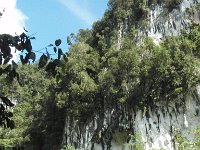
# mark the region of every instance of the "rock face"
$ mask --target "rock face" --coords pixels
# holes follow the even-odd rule
[[[200,125],[199,124],[200,118],[199,114],[200,96],[200,87],[199,85],[196,89],[191,91],[188,95],[183,97],[179,97],[180,101],[181,102],[171,103],[167,105],[159,105],[158,103],[157,107],[152,110],[150,109],[148,117],[141,118],[141,111],[137,112],[137,114],[135,120],[135,130],[139,132],[142,136],[143,140],[146,144],[145,145],[146,149],[157,148],[163,148],[167,150],[171,150],[175,149],[174,136],[174,132],[176,129],[180,129],[183,135],[187,137],[187,138],[191,140],[193,138],[191,134],[188,132]]]
[[[200,13],[194,8],[195,6],[199,1],[197,0],[183,0],[176,8],[170,11],[162,5],[158,5],[154,6],[153,7],[150,11],[150,28],[148,34],[148,35],[154,39],[154,41],[158,43],[161,38],[165,38],[167,36],[171,36],[178,35],[182,29],[188,28],[192,20],[193,22],[200,23]]]
[[[187,95],[180,95],[176,102],[157,104],[148,108],[140,109],[133,109],[128,106],[113,106],[113,108],[105,108],[105,111],[101,115],[97,115],[93,117],[92,121],[81,125],[76,122],[76,120],[72,120],[69,116],[66,116],[66,120],[62,144],[71,145],[78,149],[85,150],[102,150],[106,149],[119,150],[125,150],[132,149],[126,144],[131,141],[129,134],[138,133],[145,145],[146,150],[163,148],[167,150],[172,150],[176,149],[176,146],[174,138],[176,129],[180,129],[183,135],[184,135],[189,139],[193,139],[192,135],[188,133],[188,131],[197,127],[200,121],[200,85],[195,88],[190,90]],[[159,43],[159,40],[168,36],[180,34],[181,29],[188,28],[191,22],[200,23],[200,12],[194,8],[195,4],[200,3],[200,0],[184,0],[176,7],[169,11],[162,4],[158,5],[158,4],[151,7],[149,13],[149,28],[145,31],[147,35],[153,38],[155,43]],[[120,27],[120,37],[117,38],[119,44],[122,33],[121,34],[122,29]]]
[[[188,96],[180,96],[178,101],[166,104],[157,104],[153,107],[145,109],[147,111],[138,110],[134,112],[130,112],[125,108],[118,108],[118,110],[112,109],[114,110],[105,112],[105,115],[102,119],[100,116],[96,116],[93,121],[81,127],[76,124],[76,122],[72,123],[70,122],[70,118],[67,118],[66,123],[64,136],[64,140],[63,142],[76,147],[83,150],[93,149],[98,150],[106,149],[121,150],[127,150],[132,149],[126,144],[129,140],[129,134],[134,133],[138,133],[141,137],[142,140],[145,145],[145,149],[158,149],[162,148],[168,150],[172,150],[176,149],[174,138],[176,129],[180,129],[182,134],[191,140],[194,136],[188,132],[190,131],[198,126],[200,121],[200,86],[195,87],[197,88],[190,90],[192,91],[186,95]],[[116,130],[108,130],[113,128],[110,126],[116,126]],[[101,138],[103,134],[107,136]],[[99,141],[95,144],[94,141]],[[102,124],[102,126],[99,125]]]

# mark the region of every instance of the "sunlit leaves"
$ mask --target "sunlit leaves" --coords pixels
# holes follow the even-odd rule
[[[65,88],[70,94],[70,98],[72,101],[77,101],[77,103],[75,104],[70,108],[72,113],[77,113],[77,118],[81,119],[78,121],[85,121],[91,116],[93,112],[94,102],[95,93],[97,92],[98,86],[95,79],[96,79],[98,73],[99,65],[100,67],[99,60],[99,56],[97,52],[91,47],[87,44],[81,42],[74,44],[70,49],[70,50],[69,54],[63,55],[63,59],[61,59],[62,65],[61,63],[61,67],[59,70],[60,87]],[[62,104],[69,105],[66,99],[62,98],[63,99],[58,99],[58,104]],[[82,115],[86,117],[79,118],[78,116],[82,114]],[[88,112],[89,112],[88,117],[85,116]],[[82,100],[84,102],[81,102],[81,98]]]
[[[14,108],[8,109],[6,105],[0,106],[6,110],[4,114],[8,117],[14,121],[10,121],[4,120],[6,126],[2,126],[0,130],[1,130],[0,135],[1,136],[0,145],[5,141],[12,147],[20,146],[24,145],[24,142],[29,142],[31,135],[29,131],[37,131],[37,133],[42,132],[38,128],[40,125],[40,123],[44,124],[48,123],[43,121],[34,125],[33,126],[33,121],[39,118],[41,118],[46,115],[45,113],[41,114],[41,109],[47,109],[47,103],[51,104],[48,98],[48,94],[51,92],[47,90],[50,84],[54,85],[54,79],[49,76],[44,76],[45,72],[43,69],[38,69],[38,64],[24,65],[18,64],[17,70],[20,75],[20,86],[17,81],[12,83],[8,85],[6,80],[4,80],[4,76],[0,77],[2,87],[2,91],[6,96],[14,98],[17,103]],[[42,127],[43,132],[46,130]],[[27,133],[27,129],[29,130]],[[1,103],[1,98],[0,101]],[[2,127],[7,127],[5,128]]]

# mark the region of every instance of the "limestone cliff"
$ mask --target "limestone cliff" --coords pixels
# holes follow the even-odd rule
[[[141,137],[145,145],[145,149],[149,150],[154,148],[158,149],[163,148],[167,150],[171,150],[176,149],[176,144],[174,138],[175,134],[174,133],[175,129],[181,129],[182,133],[190,139],[194,138],[188,132],[188,131],[197,127],[200,121],[199,111],[200,107],[200,88],[198,85],[197,87],[189,90],[187,94],[179,95],[176,101],[157,103],[141,109],[136,106],[134,107],[126,104],[122,105],[113,105],[110,107],[104,106],[104,113],[94,115],[90,121],[80,125],[77,120],[72,120],[70,116],[66,116],[66,120],[63,135],[62,145],[71,145],[78,149],[85,150],[102,150],[106,149],[119,150],[127,150],[131,148],[126,144],[132,141],[128,135],[138,133]],[[187,0],[173,1],[169,0],[163,1],[144,0],[143,2],[145,10],[147,10],[145,17],[132,19],[132,12],[130,11],[128,16],[121,22],[118,24],[112,24],[117,31],[117,34],[114,43],[118,45],[118,49],[120,49],[122,39],[129,27],[134,25],[139,31],[137,33],[138,37],[132,40],[139,41],[141,36],[146,35],[153,38],[154,42],[158,45],[160,40],[169,36],[179,35],[182,29],[190,28],[191,23],[200,24],[200,10],[196,7],[200,2],[200,0]],[[148,23],[143,27],[142,22],[144,25],[144,20]]]

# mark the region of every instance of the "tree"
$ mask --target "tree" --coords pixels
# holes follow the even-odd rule
[[[56,117],[52,117],[57,114],[55,110],[53,100],[52,91],[56,86],[56,82],[54,78],[42,69],[38,68],[37,64],[33,64],[29,65],[18,65],[17,71],[20,75],[20,81],[14,81],[11,83],[7,80],[5,80],[5,77],[1,76],[0,81],[3,87],[2,92],[7,96],[15,99],[17,104],[15,106],[12,110],[13,111],[13,115],[11,119],[15,122],[15,128],[11,130],[10,128],[4,129],[0,127],[0,135],[1,139],[0,143],[0,147],[10,148],[14,148],[39,149],[44,146],[45,140],[51,141],[50,140],[51,133],[49,133],[49,128],[55,124],[53,123],[58,123],[58,121],[54,122],[55,118]],[[51,144],[55,143],[55,142],[59,143],[55,138],[56,134],[54,130],[53,134],[54,136],[54,140],[52,140]],[[56,127],[55,127],[56,131],[60,130]],[[62,131],[62,128],[59,129]]]
[[[8,34],[1,34],[0,37],[0,66],[1,64],[0,71],[0,75],[4,74],[5,75],[6,75],[8,80],[13,81],[16,77],[18,81],[19,79],[19,75],[16,71],[16,68],[19,66],[12,60],[12,64],[8,64],[9,62],[12,58],[11,49],[11,48],[15,48],[16,53],[17,51],[22,52],[26,51],[27,53],[24,55],[26,56],[20,55],[20,59],[22,64],[30,64],[30,59],[34,63],[36,59],[36,55],[34,51],[32,50],[31,39],[35,39],[35,37],[31,37],[27,35],[25,34],[27,33],[23,33],[20,35],[12,36]],[[55,46],[51,43],[48,47],[54,46],[54,51],[58,53],[58,58],[58,59],[53,60],[49,61],[50,59],[50,55],[47,50],[45,55],[44,53],[40,58],[39,61],[39,68],[41,68],[45,67],[46,71],[51,72],[49,73],[55,74],[55,70],[57,66],[59,66],[60,59],[63,54],[62,49],[59,48],[60,43],[61,45],[61,40],[59,39],[55,41]],[[9,118],[13,115],[12,114],[7,112],[7,107],[13,107],[14,105],[9,99],[2,94],[0,92],[0,100],[1,98],[0,105],[0,126],[3,126],[2,125],[6,128],[10,127],[11,128],[15,127],[14,126],[14,122]],[[58,52],[57,51],[58,48]]]
[[[71,34],[68,40],[70,47],[69,52],[64,54],[59,47],[61,40],[56,40],[54,44],[50,44],[47,48],[51,46],[58,57],[53,59],[47,49],[36,64],[38,68],[34,65],[25,65],[16,72],[16,64],[2,66],[3,72],[8,71],[7,76],[9,82],[15,76],[20,84],[15,87],[13,81],[11,84],[15,90],[15,97],[18,101],[18,105],[14,109],[14,115],[13,119],[16,123],[17,128],[13,130],[19,135],[23,135],[23,139],[19,139],[17,135],[7,134],[8,129],[4,129],[1,136],[9,141],[3,142],[4,146],[20,146],[31,147],[37,149],[49,149],[54,146],[57,150],[61,142],[62,134],[65,130],[63,128],[67,122],[70,128],[67,132],[73,132],[80,131],[93,120],[94,116],[97,118],[97,128],[94,129],[91,144],[100,143],[104,146],[106,143],[108,150],[111,145],[112,132],[125,130],[125,135],[132,134],[133,123],[129,117],[134,110],[143,109],[143,115],[147,115],[148,107],[154,107],[157,102],[166,104],[170,101],[175,101],[177,96],[181,94],[186,94],[190,88],[198,84],[200,75],[199,69],[200,65],[199,57],[200,29],[199,25],[191,26],[191,29],[183,32],[179,36],[163,39],[158,45],[154,44],[152,39],[144,36],[138,45],[138,30],[136,30],[147,16],[147,1],[137,0],[133,1],[129,0],[126,2],[122,0],[110,0],[108,9],[102,19],[96,22],[91,30],[80,30],[78,34]],[[25,33],[14,38],[19,39],[16,45],[9,44],[5,50],[1,48],[3,58],[10,55],[9,51],[9,47],[17,47],[17,50],[28,52],[26,56],[21,56],[21,61],[23,65],[29,63],[29,59],[35,60],[34,54],[30,45],[30,38]],[[73,137],[68,133],[63,138],[70,136],[71,142],[62,144],[70,144],[76,148],[81,146],[81,142],[82,132],[77,133],[76,142],[73,141]],[[10,96],[11,90],[9,86],[3,82],[6,79],[2,79],[4,99]],[[25,120],[24,124],[20,124],[21,117]],[[104,127],[104,120],[109,120],[106,125]],[[12,114],[6,110],[6,113],[12,117]],[[119,47],[117,41],[120,37],[120,45]],[[10,35],[1,41],[6,41]],[[108,114],[110,112],[110,118],[106,118]],[[24,130],[20,127],[25,126]]]
[[[20,35],[13,36],[6,34],[4,34],[0,35],[0,66],[1,64],[0,71],[0,75],[4,74],[5,75],[6,75],[8,80],[13,81],[15,77],[16,78],[19,79],[19,75],[16,71],[17,65],[13,60],[11,65],[7,63],[12,59],[11,48],[15,48],[17,52],[18,51],[25,51],[27,52],[25,56],[25,58],[24,59],[22,54],[20,57],[21,61],[23,64],[29,63],[29,61],[31,58],[34,62],[35,60],[35,54],[32,50],[32,48],[30,40],[32,37],[27,36],[24,32]],[[13,107],[14,105],[9,99],[2,94],[0,96],[1,99],[0,104],[0,126],[8,127],[12,128],[14,127],[14,123],[10,118],[12,115],[12,113],[8,113],[6,108],[9,107]]]

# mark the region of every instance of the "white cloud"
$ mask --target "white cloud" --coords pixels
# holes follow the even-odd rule
[[[96,19],[92,13],[86,8],[86,4],[89,2],[86,0],[59,0],[64,6],[80,19],[89,25],[92,25],[93,21]]]
[[[16,0],[0,0],[0,10],[3,10],[5,7],[5,11],[4,13],[0,19],[0,33],[7,33],[13,35],[14,35],[16,31],[16,33],[20,33],[23,32],[23,28],[25,25],[25,21],[27,18],[20,10],[16,8]]]
[[[15,35],[15,33],[20,34],[23,32],[23,27],[25,27],[25,21],[27,18],[18,8],[17,10],[16,4],[17,0],[0,0],[0,12],[2,12],[4,8],[5,10],[5,11],[1,17],[0,20],[0,34],[4,34],[5,33],[13,35]],[[17,55],[16,53],[14,54],[13,52],[13,59],[16,59]],[[14,51],[13,49],[12,51]]]

